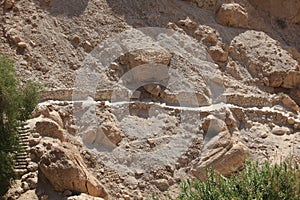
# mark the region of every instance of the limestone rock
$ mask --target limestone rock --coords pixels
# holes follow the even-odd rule
[[[147,85],[143,86],[145,90],[151,94],[155,97],[158,97],[159,96],[162,89],[161,88],[159,85],[151,84],[152,85]]]
[[[242,167],[245,159],[248,152],[248,148],[244,145],[239,142],[234,144],[233,145],[230,149],[224,148],[220,148],[212,150],[211,151],[209,155],[211,155],[206,157],[206,159],[202,159],[192,167],[191,172],[193,175],[202,180],[206,180],[206,170],[209,166],[213,168],[218,172],[224,175],[225,176],[229,176],[232,172],[236,171]]]
[[[231,3],[227,4],[222,4],[218,11],[217,12],[216,17],[216,21],[220,24],[225,26],[229,26],[243,28],[247,28],[248,26],[248,15],[246,10],[240,4],[234,3]]]
[[[239,35],[232,40],[229,51],[231,56],[242,63],[245,63],[247,69],[253,78],[257,78],[263,80],[266,76],[268,79],[268,85],[271,87],[277,87],[292,88],[296,87],[299,83],[299,79],[298,62],[292,58],[290,54],[285,50],[281,48],[277,41],[268,36],[266,33],[250,30],[252,31],[247,31]]]
[[[46,112],[44,113],[45,117],[49,118],[56,122],[62,129],[64,126],[62,119],[60,116],[60,114],[56,111],[54,110],[50,111],[49,109],[49,112]]]
[[[65,135],[64,130],[54,121],[50,119],[46,118],[40,118],[40,120],[36,122],[35,129],[37,133],[38,133],[42,136],[46,136],[50,137],[57,138],[62,141],[64,141],[66,136]]]
[[[283,127],[275,126],[272,130],[271,132],[275,135],[279,135],[290,134],[291,132],[291,130],[289,128],[285,127]]]
[[[104,149],[109,150],[114,148],[121,140],[121,132],[114,126],[108,124],[106,125],[102,125],[99,127],[93,127],[83,131],[82,136],[83,141],[87,146],[92,148],[93,147],[100,149]]]
[[[129,86],[133,87],[137,87],[148,83],[159,83],[166,82],[167,79],[168,81],[169,76],[168,69],[167,65],[165,65],[153,63],[154,64],[146,64],[132,69],[123,77],[125,82],[127,82]]]
[[[219,42],[221,41],[220,34],[213,28],[209,26],[205,25],[199,25],[195,31],[194,33],[195,37],[200,39],[205,43],[207,43],[211,45],[215,45]]]
[[[178,23],[179,25],[184,26],[188,29],[195,29],[197,26],[198,25],[194,22],[188,17],[184,20],[179,20]]]
[[[93,196],[100,197],[107,199],[108,195],[104,188],[96,178],[88,172],[86,167],[78,151],[73,146],[66,144],[63,146],[52,146],[51,150],[47,153],[43,155],[39,164],[39,167],[44,176],[50,181],[55,190],[62,192],[66,190],[69,190],[75,193],[86,193]]]
[[[169,187],[169,185],[168,180],[164,179],[157,179],[159,180],[155,180],[154,183],[159,190],[164,191],[168,189]]]
[[[217,133],[227,130],[227,128],[226,124],[223,120],[219,119],[213,115],[208,115],[210,116],[206,117],[202,125],[203,130],[207,133],[208,132]]]
[[[213,60],[217,63],[222,63],[227,62],[228,58],[228,52],[223,49],[222,47],[218,46],[211,46],[208,51]]]
[[[289,71],[286,75],[286,76],[283,80],[282,87],[290,89],[300,85],[300,71]]]
[[[178,27],[175,23],[170,22],[167,24],[167,28],[169,29],[173,29],[171,30],[177,31],[183,34],[187,34],[186,33],[183,29]]]
[[[296,112],[299,111],[299,107],[293,99],[287,95],[282,95],[281,98],[282,104],[289,109]]]
[[[116,145],[122,140],[121,131],[114,123],[108,122],[107,123],[103,123],[100,127],[104,133],[113,144]]]
[[[164,49],[160,47],[161,48],[157,47],[154,48],[142,49],[131,52],[129,52],[127,56],[129,65],[132,68],[145,64],[150,63],[154,63],[164,65],[169,65],[170,61],[170,60],[172,56],[169,52]]]
[[[82,138],[84,143],[89,144],[87,145],[92,145],[95,141],[97,137],[97,132],[92,129],[90,129],[84,132],[86,133],[83,134],[83,138]]]

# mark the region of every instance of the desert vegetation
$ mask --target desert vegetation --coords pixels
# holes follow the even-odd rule
[[[272,166],[268,161],[261,165],[253,161],[246,161],[242,171],[229,177],[225,177],[217,173],[211,168],[207,170],[207,181],[201,181],[197,179],[190,181],[189,180],[181,184],[181,193],[177,200],[191,200],[200,199],[205,200],[224,199],[247,200],[245,199],[270,200],[274,199],[289,200],[295,200],[300,198],[300,171],[299,166],[295,160],[291,159]]]
[[[29,118],[31,113],[35,107],[37,103],[38,97],[38,92],[39,86],[34,83],[30,83],[23,87],[20,84],[16,76],[13,64],[11,60],[4,56],[0,56],[0,161],[0,194],[4,193],[10,184],[11,180],[15,178],[13,166],[13,155],[18,151],[22,151],[18,144],[18,128],[22,126],[22,122]]]

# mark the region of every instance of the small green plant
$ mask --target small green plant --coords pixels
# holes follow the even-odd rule
[[[207,170],[207,180],[205,181],[195,180],[191,182],[189,180],[181,184],[181,193],[177,200],[216,200],[214,199],[223,200],[254,200],[252,199],[261,200],[272,200],[276,199],[281,200],[296,200],[300,199],[300,172],[298,164],[296,162],[288,161],[283,162],[280,164],[270,165],[270,163],[266,162],[261,166],[256,162],[247,161],[245,164],[244,169],[239,173],[227,178],[221,175],[215,173],[215,171],[211,169]]]
[[[24,88],[21,88],[18,80],[16,76],[12,61],[4,56],[0,55],[0,194],[1,196],[5,193],[8,188],[10,184],[11,180],[15,178],[13,166],[13,158],[14,152],[21,150],[18,143],[18,129],[21,125],[21,122],[27,120],[37,103],[38,99],[38,91],[40,88],[38,84],[32,83],[27,84]]]

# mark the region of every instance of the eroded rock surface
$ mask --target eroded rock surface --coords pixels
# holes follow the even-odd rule
[[[96,197],[102,197],[108,200],[108,195],[104,188],[101,184],[93,175],[88,172],[82,159],[76,149],[71,148],[66,145],[65,147],[59,146],[53,146],[49,151],[49,152],[43,155],[40,162],[39,167],[44,176],[50,181],[55,190],[63,192],[63,191],[68,190],[75,192],[81,192],[89,194]]]

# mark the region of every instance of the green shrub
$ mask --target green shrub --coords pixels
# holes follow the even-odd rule
[[[0,195],[3,195],[9,186],[11,181],[11,179],[15,178],[13,167],[13,156],[15,152],[20,150],[18,143],[18,132],[17,128],[21,126],[21,122],[26,120],[29,116],[32,111],[35,107],[37,103],[38,97],[38,92],[39,88],[37,84],[31,83],[27,85],[22,89],[19,85],[19,81],[17,80],[15,72],[12,61],[3,56],[0,55]]]
[[[244,169],[239,173],[227,178],[221,175],[216,174],[214,170],[211,169],[207,170],[207,175],[208,179],[205,181],[195,180],[191,182],[189,181],[181,184],[181,193],[178,199],[181,200],[223,200],[254,200],[252,199],[261,200],[296,200],[300,199],[300,172],[299,167],[296,162],[286,161],[280,164],[272,165],[266,162],[261,166],[256,162],[247,161],[245,164]]]

